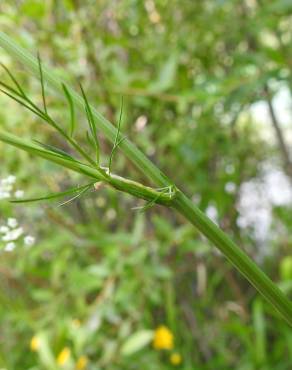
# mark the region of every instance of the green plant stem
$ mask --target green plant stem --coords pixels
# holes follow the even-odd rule
[[[179,191],[177,196],[172,201],[172,206],[203,233],[228,259],[278,311],[292,327],[292,304],[279,288],[275,285],[239,247],[221,230],[198,209],[183,193]],[[126,139],[120,144],[120,148],[124,153],[142,172],[145,176],[158,186],[167,187],[173,183],[133,144]],[[0,45],[10,54],[21,62],[38,77],[39,68],[37,59],[24,49],[20,47],[4,33],[0,31]],[[117,134],[117,129],[91,106],[99,130],[113,143]],[[43,65],[43,72],[44,80],[62,95],[62,81],[56,77]],[[74,90],[68,88],[74,102],[79,109],[84,110],[84,102],[81,96],[77,94]]]
[[[291,303],[283,293],[267,276],[248,256],[245,252],[241,249],[218,227],[185,196],[182,192],[178,191],[177,195],[173,201],[173,207],[183,215],[207,237],[210,241],[214,243],[217,247],[228,259],[249,281],[265,298],[269,302],[277,309],[292,327],[292,307]]]

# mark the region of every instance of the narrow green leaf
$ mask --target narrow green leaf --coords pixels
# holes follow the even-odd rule
[[[70,111],[70,136],[72,137],[74,133],[75,129],[75,114],[74,105],[71,94],[70,93],[68,89],[64,83],[62,83],[62,87],[64,91],[64,93],[67,99],[69,105]]]
[[[31,154],[36,155],[50,161],[79,173],[81,173],[91,178],[98,180],[105,181],[106,177],[104,173],[101,169],[91,167],[79,161],[64,155],[43,148],[33,143],[27,141],[14,135],[12,135],[2,131],[0,131],[0,141],[1,141],[19,148]]]
[[[58,205],[60,206],[58,207],[63,206],[73,201],[78,198],[83,194],[87,192],[94,183],[90,184],[89,184],[83,188],[79,193],[72,198]]]
[[[39,113],[39,112],[28,105],[18,98],[14,96],[10,93],[4,90],[5,89],[0,89],[0,91],[24,107],[32,112],[37,115],[42,119],[44,119],[44,116]],[[2,82],[1,85],[3,85]]]
[[[91,164],[95,165],[95,163],[74,140],[72,136],[68,136],[62,128],[48,113],[41,110],[31,101],[25,93],[21,94],[10,86],[0,81],[0,85],[4,87],[6,90],[0,89],[1,93],[2,92],[15,101],[29,110],[51,126],[55,129],[63,136],[65,140],[69,142],[72,147],[84,158]],[[71,111],[72,128],[74,132],[73,123],[74,115],[74,111]],[[67,88],[66,88],[68,92],[68,96],[69,102],[71,96]],[[73,104],[72,98],[71,97],[72,105],[72,109],[74,109]],[[16,78],[15,81],[17,83]]]
[[[42,67],[40,55],[41,54],[37,53],[37,56],[39,71],[41,85],[41,89],[43,104],[44,110],[47,115],[47,110],[45,94],[44,80]]]
[[[86,134],[86,136],[88,143],[91,147],[95,148],[95,144],[92,139],[87,129]]]
[[[0,64],[4,69],[14,83],[18,89],[20,94],[23,96],[27,96],[26,95],[24,91],[21,86],[13,75],[7,67],[2,63],[0,63]]]
[[[111,169],[113,157],[115,152],[118,147],[122,142],[125,138],[126,137],[119,139],[121,128],[121,123],[123,111],[123,96],[121,99],[121,104],[120,113],[119,117],[118,126],[114,143],[110,156],[108,168],[109,169],[109,173],[111,173]]]
[[[69,154],[61,149],[58,148],[52,145],[43,143],[39,141],[34,139],[33,141],[39,145],[46,149],[62,156],[66,156],[67,158],[72,160],[75,161],[75,159]]]
[[[16,90],[10,86],[5,83],[0,81],[0,85],[4,87],[5,89],[9,91],[10,95],[6,92],[2,90],[1,91],[14,100],[37,115],[42,119],[44,120],[51,119],[50,117],[49,117],[34,104],[25,93],[22,89],[22,92],[20,93]],[[17,81],[15,78],[15,83],[17,83]],[[11,95],[14,94],[14,96]]]
[[[2,89],[0,91],[24,107],[29,110],[51,126],[59,132],[74,148],[76,150],[87,160],[92,163],[90,159],[78,144],[69,137],[67,135],[64,130],[60,127],[58,123],[46,113],[41,111],[27,96],[22,96],[15,90],[10,86],[4,83],[0,82],[0,86],[1,85],[10,92],[8,92]],[[44,144],[37,142],[43,146],[46,144]],[[52,149],[53,147],[49,148]]]
[[[80,187],[75,187],[62,192],[49,194],[35,198],[17,199],[13,199],[8,201],[11,203],[25,203],[41,201],[46,200],[50,200],[60,198],[65,196],[74,194],[75,193],[79,193],[88,188],[94,184],[94,182],[92,182],[88,184]]]
[[[80,83],[80,87],[82,94],[85,106],[85,110],[88,122],[90,129],[91,134],[93,138],[95,144],[96,156],[96,163],[99,164],[99,151],[100,153],[99,143],[97,135],[97,130],[96,125],[92,111],[88,102],[88,100],[85,93],[83,88],[81,84]]]

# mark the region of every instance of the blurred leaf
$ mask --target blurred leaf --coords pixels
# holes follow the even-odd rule
[[[56,365],[55,360],[53,354],[49,345],[48,334],[45,332],[40,332],[35,335],[37,336],[39,345],[38,346],[37,352],[40,358],[41,363],[43,364],[45,369],[52,370],[56,370]]]
[[[155,333],[151,330],[141,330],[131,335],[124,343],[121,348],[121,354],[125,356],[127,356],[131,355],[140,350],[146,346],[152,341],[154,334]]]
[[[21,11],[25,14],[30,17],[36,18],[36,19],[40,18],[44,16],[46,11],[46,6],[45,2],[38,0],[26,0],[21,7]]]
[[[292,281],[292,256],[288,256],[283,258],[280,264],[280,275],[283,281],[284,280]]]
[[[265,363],[267,359],[266,350],[266,334],[265,319],[263,307],[263,303],[261,299],[258,298],[254,301],[253,306],[253,321],[255,333],[255,350],[256,364],[261,365]]]
[[[176,55],[172,55],[164,64],[160,70],[159,73],[158,79],[151,84],[150,84],[149,88],[152,92],[156,92],[156,93],[165,91],[172,87],[175,81],[177,66],[177,57]]]

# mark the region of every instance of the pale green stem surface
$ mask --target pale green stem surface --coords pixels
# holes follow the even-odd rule
[[[207,237],[250,282],[265,298],[267,301],[273,305],[287,322],[292,326],[292,305],[289,300],[283,293],[247,255],[219,228],[200,211],[182,192],[178,191],[178,193],[172,200],[170,205],[183,215]],[[121,143],[120,148],[129,159],[133,163],[137,166],[148,179],[158,186],[167,187],[173,183],[132,143],[126,139]],[[11,55],[21,62],[38,77],[39,68],[37,59],[24,49],[20,47],[4,33],[0,31],[0,45]],[[92,107],[92,111],[99,129],[111,142],[115,141],[117,129]],[[62,89],[61,80],[55,76],[49,69],[44,66],[43,69],[44,80],[63,96]],[[68,87],[73,100],[78,108],[84,111],[84,102],[81,96]]]

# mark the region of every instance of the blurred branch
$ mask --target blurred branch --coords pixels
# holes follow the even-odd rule
[[[283,133],[274,108],[269,88],[267,84],[266,84],[264,88],[265,96],[269,111],[269,112],[271,119],[272,124],[275,131],[280,151],[283,161],[284,165],[283,167],[292,184],[292,162],[289,153],[288,147],[286,142],[285,141]]]
[[[286,174],[289,178],[292,185],[292,162],[290,158],[289,153],[288,147],[285,141],[284,136],[282,131],[273,106],[272,101],[271,95],[267,81],[264,86],[264,93],[265,97],[268,107],[273,127],[275,131],[279,147],[283,161],[283,168]],[[248,46],[249,50],[254,53],[254,52],[258,52],[260,43],[257,38],[256,35],[249,31],[247,35]],[[246,3],[242,1],[242,12],[244,19],[248,19],[249,15],[248,14]],[[257,0],[256,2],[259,6],[263,6],[261,0]],[[279,42],[279,33],[276,32],[276,36]],[[261,66],[259,69],[262,70]]]
[[[189,305],[187,302],[183,302],[181,306],[183,314],[187,322],[188,326],[193,338],[195,338],[197,346],[199,347],[199,353],[203,360],[207,362],[212,358],[213,353],[212,353],[208,343],[208,338],[201,334],[200,328],[198,328],[198,321],[196,318],[194,311]]]

